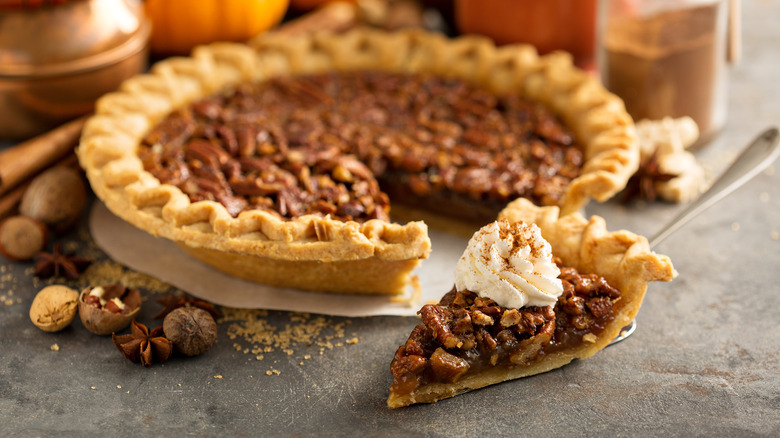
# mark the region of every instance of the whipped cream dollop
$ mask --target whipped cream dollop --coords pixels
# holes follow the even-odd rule
[[[469,242],[455,269],[455,285],[458,291],[469,290],[483,297],[490,298],[502,307],[517,308],[528,306],[545,306],[554,305],[564,289],[559,278],[560,270],[552,260],[552,251],[549,243],[542,237],[540,229],[534,224],[510,223],[504,219],[487,225],[475,233]]]

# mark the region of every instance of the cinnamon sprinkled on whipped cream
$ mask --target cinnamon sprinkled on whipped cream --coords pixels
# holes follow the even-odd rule
[[[501,306],[511,308],[519,308],[527,306],[547,306],[554,305],[564,289],[559,278],[560,270],[552,260],[552,253],[550,245],[541,235],[541,231],[535,224],[509,223],[506,219],[488,224],[475,233],[470,240],[455,269],[455,285],[458,291],[469,290],[483,297],[492,299]]]

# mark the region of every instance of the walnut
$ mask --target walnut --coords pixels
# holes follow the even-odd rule
[[[188,356],[193,356],[201,354],[211,348],[215,342],[217,337],[217,326],[213,317],[206,311],[202,309],[194,307],[182,307],[174,310],[167,315],[163,322],[163,328],[166,338],[173,342],[175,349],[181,353]]]
[[[77,306],[78,292],[68,287],[60,285],[50,285],[38,292],[33,301],[29,312],[30,318],[35,325],[41,329],[48,332],[56,332],[61,330],[70,325],[75,317],[78,308]]]

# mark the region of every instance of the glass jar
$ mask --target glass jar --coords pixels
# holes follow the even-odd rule
[[[721,129],[726,119],[726,46],[728,5],[726,0],[603,0],[602,44],[599,53],[599,69],[605,86],[624,100],[627,110],[635,120],[690,116],[699,126],[701,142],[705,142]]]

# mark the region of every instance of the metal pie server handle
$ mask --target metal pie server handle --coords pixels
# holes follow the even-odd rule
[[[764,170],[780,156],[780,150],[777,146],[780,135],[777,128],[773,127],[764,131],[747,146],[734,161],[714,182],[707,191],[690,203],[687,207],[649,239],[649,245],[651,249],[692,219],[730,194]],[[628,326],[624,327],[619,336],[612,340],[609,345],[613,345],[631,335],[636,328],[636,324],[633,320]]]

